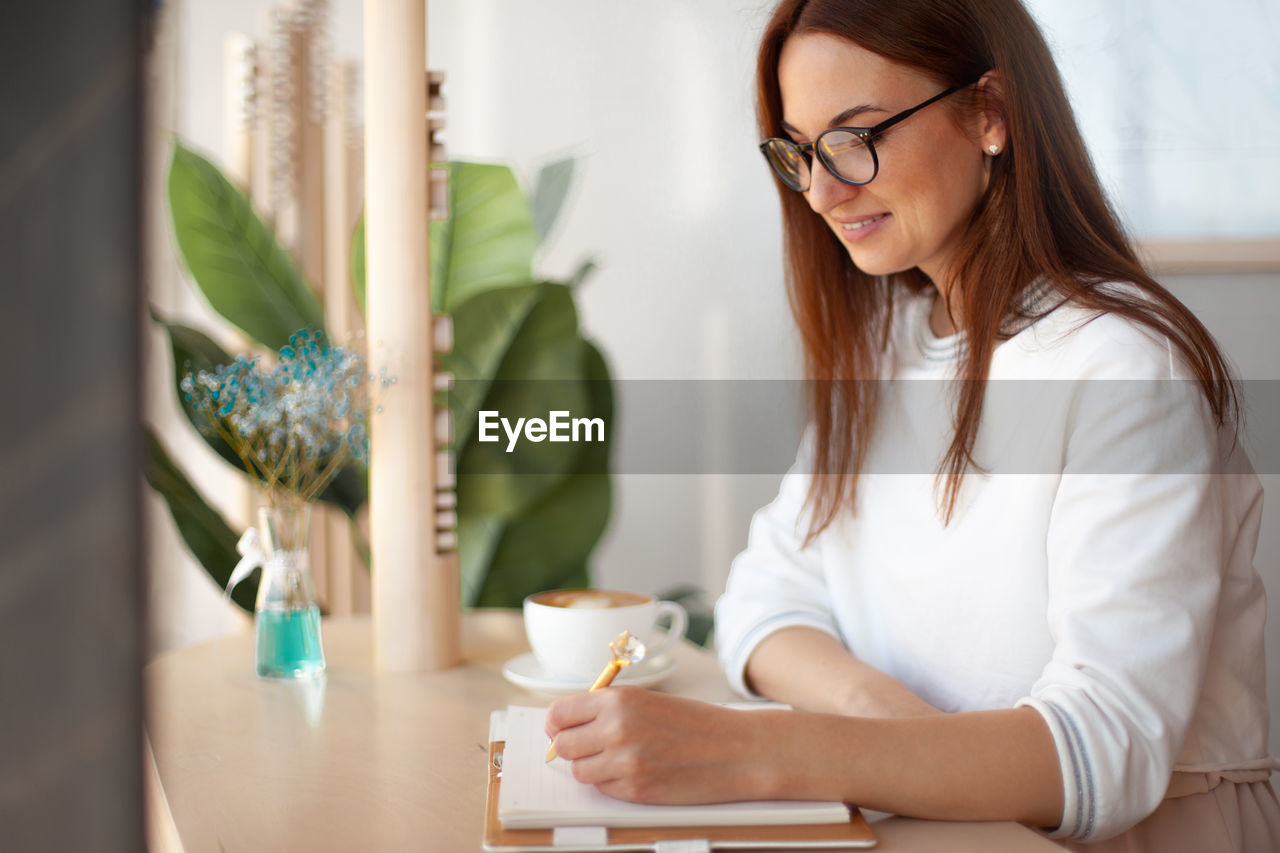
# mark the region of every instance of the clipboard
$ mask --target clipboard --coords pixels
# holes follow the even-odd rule
[[[874,832],[856,807],[849,806],[849,822],[836,824],[731,826],[632,827],[628,828],[584,827],[508,830],[503,828],[498,816],[501,760],[506,741],[490,740],[488,754],[488,777],[484,823],[483,849],[495,853],[515,853],[519,851],[554,851],[568,853],[605,850],[650,851],[657,853],[708,853],[713,850],[736,850],[793,848],[842,850],[873,847],[877,842]]]

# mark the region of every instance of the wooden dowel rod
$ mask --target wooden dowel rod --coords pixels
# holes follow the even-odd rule
[[[384,390],[371,417],[370,516],[373,571],[373,632],[375,665],[387,671],[422,671],[446,668],[460,661],[458,572],[438,557],[434,524],[423,522],[434,517],[437,479],[433,413],[432,320],[428,288],[428,244],[426,87],[422,84],[426,63],[425,0],[364,0],[364,51],[365,57],[367,336],[371,373],[395,376],[398,382]]]

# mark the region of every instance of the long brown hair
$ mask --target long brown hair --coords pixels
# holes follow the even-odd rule
[[[1007,128],[1006,147],[992,162],[989,184],[971,216],[954,267],[960,293],[953,321],[966,337],[955,415],[956,431],[939,472],[943,521],[950,522],[978,429],[992,355],[1010,321],[1021,313],[1023,291],[1035,281],[1045,281],[1074,305],[1127,317],[1166,337],[1197,378],[1219,426],[1237,420],[1238,404],[1225,360],[1202,323],[1144,270],[1101,188],[1074,119],[1058,71],[1040,31],[1019,0],[781,0],[763,34],[757,63],[758,117],[762,137],[781,136],[782,106],[777,70],[783,44],[793,33],[820,32],[834,35],[929,76],[945,87],[968,83],[995,68],[1004,87],[1000,105]],[[891,318],[891,298],[896,287],[918,292],[933,284],[918,268],[887,276],[871,276],[857,269],[836,237],[803,197],[780,183],[789,300],[802,339],[814,426],[814,476],[810,488],[810,540],[828,526],[843,506],[852,511],[879,401],[876,377]],[[973,109],[970,88],[954,98],[955,109]]]

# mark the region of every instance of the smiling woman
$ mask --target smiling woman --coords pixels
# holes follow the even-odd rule
[[[785,41],[778,65],[778,79],[787,115],[779,124],[795,139],[815,138],[817,157],[825,168],[810,170],[805,187],[810,205],[842,240],[857,268],[870,275],[896,273],[916,266],[929,277],[946,297],[953,290],[946,269],[955,255],[969,217],[989,180],[990,165],[985,149],[1003,144],[1005,132],[1002,114],[990,105],[992,90],[999,86],[996,73],[985,73],[974,86],[985,93],[986,106],[961,115],[941,109],[920,110],[965,87],[960,83],[937,93],[937,84],[925,75],[826,32],[801,33]],[[839,127],[855,118],[879,123],[862,131],[861,145],[830,154],[832,135],[844,133]],[[934,314],[946,333],[952,331],[946,311]],[[849,85],[812,86],[817,79],[849,81]],[[891,139],[884,133],[893,126]]]
[[[659,803],[777,798],[839,799],[906,815],[967,820],[1015,819],[1043,829],[1066,845],[1101,850],[1280,850],[1280,806],[1272,789],[1262,651],[1265,605],[1253,561],[1261,509],[1260,486],[1236,438],[1238,402],[1220,349],[1195,317],[1143,270],[1099,186],[1044,40],[1019,0],[782,0],[765,30],[758,56],[758,105],[763,154],[779,180],[790,298],[811,381],[811,426],[776,501],[758,512],[717,609],[717,642],[724,671],[739,691],[788,703],[800,712],[737,713],[626,689],[569,697],[552,706],[546,726],[578,778],[622,798]],[[1027,462],[1018,447],[1028,432],[1040,452]]]

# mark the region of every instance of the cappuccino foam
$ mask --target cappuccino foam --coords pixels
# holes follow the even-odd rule
[[[603,609],[636,605],[652,601],[649,597],[633,593],[609,590],[576,589],[551,591],[535,594],[531,600],[541,605],[570,609]]]

